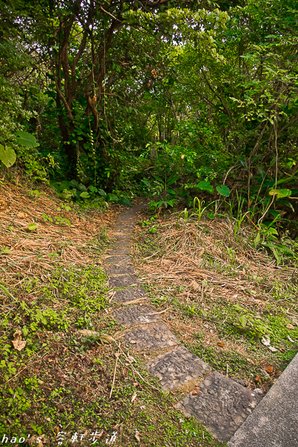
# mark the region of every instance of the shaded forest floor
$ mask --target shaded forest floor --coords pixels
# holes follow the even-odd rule
[[[138,446],[199,446],[208,447],[220,445],[194,420],[173,409],[173,397],[161,391],[159,385],[142,367],[141,362],[116,340],[121,328],[111,317],[111,305],[106,276],[102,268],[103,252],[108,243],[109,228],[119,210],[114,207],[103,212],[87,209],[81,210],[56,198],[49,189],[32,190],[24,185],[2,184],[0,188],[0,282],[1,314],[0,331],[1,357],[0,440],[7,445],[66,446],[70,445],[87,446],[93,445]]]

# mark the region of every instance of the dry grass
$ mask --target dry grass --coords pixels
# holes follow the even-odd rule
[[[107,444],[116,432],[115,446],[129,445],[133,447],[140,445],[136,435],[142,439],[142,445],[196,446],[199,439],[204,447],[220,446],[196,421],[182,419],[182,414],[171,408],[173,403],[170,397],[165,397],[136,359],[129,355],[119,342],[114,341],[119,328],[110,317],[106,279],[101,267],[102,251],[106,237],[105,229],[114,221],[118,208],[114,207],[103,214],[98,211],[83,212],[77,209],[71,211],[46,188],[31,198],[26,187],[5,184],[0,187],[0,292],[1,309],[0,340],[3,355],[0,364],[1,389],[0,404],[0,435],[30,438],[30,445],[56,446],[59,433],[65,432],[64,446],[75,445],[71,437],[78,433],[85,435],[84,440],[76,445],[89,446],[91,433],[98,432],[99,445]],[[22,345],[19,350],[15,347],[16,337],[21,338]],[[38,226],[31,232],[28,226],[33,223]]]
[[[143,228],[138,229],[135,257],[135,266],[139,274],[148,287],[154,303],[168,309],[164,316],[169,324],[184,344],[191,348],[198,345],[198,333],[201,338],[199,343],[203,350],[211,348],[219,358],[232,353],[244,359],[248,366],[254,365],[253,371],[239,371],[235,375],[252,383],[258,371],[264,371],[264,379],[271,381],[274,377],[269,377],[264,369],[269,362],[274,364],[274,375],[278,375],[283,365],[282,360],[277,360],[271,352],[260,343],[249,344],[245,338],[229,336],[226,329],[231,322],[228,312],[234,305],[241,306],[257,319],[268,312],[288,319],[290,327],[296,332],[298,324],[297,311],[297,300],[294,299],[293,294],[297,272],[294,267],[278,267],[273,258],[266,253],[254,249],[250,243],[251,232],[249,228],[243,229],[241,234],[235,237],[232,222],[228,220],[183,220],[173,213],[171,216],[154,222],[156,233],[144,232]],[[287,294],[288,287],[292,287],[291,293]],[[279,288],[283,292],[277,297]]]
[[[110,224],[116,211],[110,211],[103,213],[96,211],[89,211],[85,213],[80,213],[64,210],[61,206],[62,202],[48,189],[43,188],[39,197],[31,198],[25,188],[11,184],[5,184],[0,187],[0,266],[2,280],[5,276],[5,283],[14,285],[23,278],[37,275],[41,277],[61,265],[86,265],[92,261],[86,248],[99,233],[104,228]],[[30,231],[27,226],[33,223],[37,225],[36,230]],[[49,217],[53,222],[47,221]]]
[[[248,237],[248,230],[242,237],[240,242],[235,239],[231,221],[204,221],[199,223],[192,221],[185,222],[174,215],[168,220],[160,222],[160,228],[154,242],[158,249],[155,253],[145,256],[138,271],[153,283],[172,284],[183,287],[182,296],[188,301],[203,301],[207,294],[209,299],[221,297],[228,301],[232,302],[263,306],[272,299],[270,292],[275,282],[287,282],[292,281],[296,274],[296,270],[290,267],[284,268],[277,267],[274,260],[265,253],[253,249],[248,243],[244,244],[244,237]]]

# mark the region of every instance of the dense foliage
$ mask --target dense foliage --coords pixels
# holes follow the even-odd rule
[[[113,200],[137,194],[147,194],[154,197],[152,207],[170,207],[180,203],[187,207],[195,201],[214,202],[214,210],[229,206],[233,215],[246,217],[259,226],[267,222],[288,223],[295,237],[294,219],[297,214],[297,84],[297,13],[294,0],[247,0],[243,2],[150,1],[44,0],[33,2],[2,0],[0,37],[0,151],[1,169],[6,172],[13,164],[38,181],[52,180],[66,197],[107,197]]]

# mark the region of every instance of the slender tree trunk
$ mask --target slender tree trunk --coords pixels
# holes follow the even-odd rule
[[[67,118],[63,112],[63,107],[59,96],[57,93],[56,100],[57,107],[58,113],[58,123],[63,141],[63,146],[67,161],[67,167],[66,171],[69,179],[76,179],[77,177],[78,151],[77,146],[71,142],[70,137],[71,134],[74,129],[68,118]]]

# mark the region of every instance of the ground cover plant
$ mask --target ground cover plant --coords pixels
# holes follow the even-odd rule
[[[157,217],[152,217],[140,222],[135,253],[135,266],[150,293],[152,303],[162,312],[163,316],[184,345],[219,371],[243,382],[248,386],[261,388],[266,391],[297,352],[298,344],[297,283],[297,259],[286,260],[284,265],[279,265],[272,254],[254,246],[255,233],[251,227],[244,226],[236,235],[234,229],[235,221],[229,218],[199,219],[196,214],[180,212]]]
[[[5,445],[48,446],[65,445],[166,446],[216,446],[220,445],[195,421],[174,410],[174,399],[162,392],[157,382],[152,380],[142,366],[141,360],[132,356],[130,352],[121,345],[122,328],[111,318],[111,307],[106,276],[102,267],[102,252],[107,243],[107,232],[117,210],[80,210],[74,204],[60,200],[47,187],[32,191],[28,186],[3,183],[1,187],[0,236],[1,356],[1,398],[0,439]]]
[[[101,417],[99,445],[108,441],[128,445],[194,445],[215,445],[214,441],[193,421],[181,420],[144,372],[140,380],[141,363],[135,364],[114,340],[119,329],[110,317],[110,302],[101,258],[109,227],[121,205],[130,206],[136,197],[148,202],[148,217],[140,224],[136,253],[136,267],[153,301],[184,344],[215,368],[253,387],[268,388],[297,351],[297,245],[298,225],[297,42],[297,4],[292,0],[186,0],[146,0],[117,2],[105,0],[0,0],[0,246],[1,344],[3,348],[0,369],[3,386],[3,430],[9,427],[40,437],[40,445],[51,442],[64,426],[69,430],[80,429]],[[109,395],[117,362],[117,381],[110,399]],[[138,393],[148,404],[144,413]],[[148,415],[162,427],[147,421]]]

